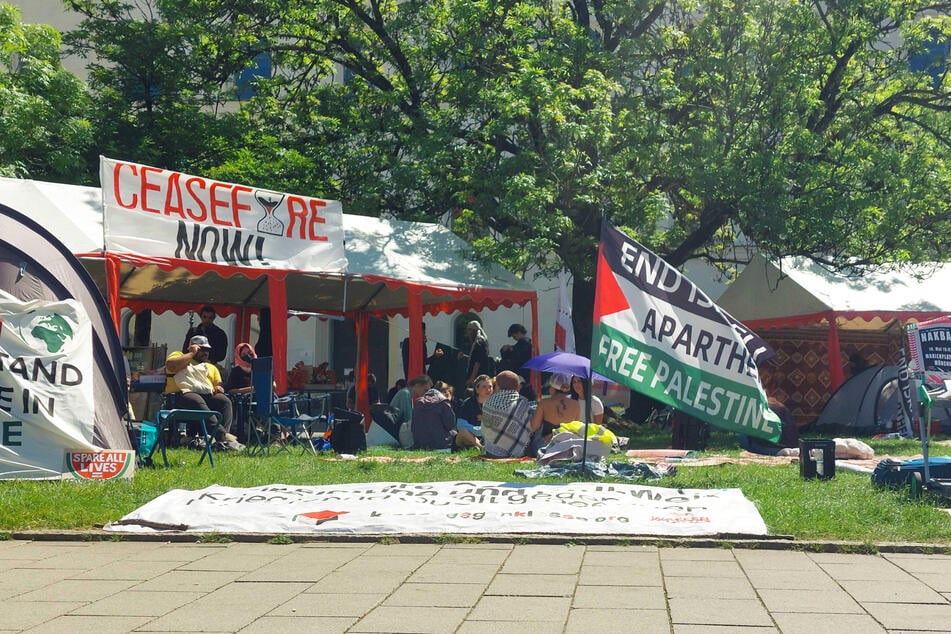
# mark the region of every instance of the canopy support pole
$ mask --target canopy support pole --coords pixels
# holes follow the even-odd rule
[[[120,290],[120,273],[121,263],[118,257],[117,257],[106,252],[105,257],[106,280],[109,310],[116,332],[121,335],[121,309],[119,300]]]
[[[424,373],[423,347],[416,343],[424,340],[423,329],[422,293],[420,288],[414,285],[407,285],[409,334],[409,363],[407,380],[411,379]]]
[[[835,313],[828,313],[828,319],[829,327],[827,343],[830,383],[830,392],[833,393],[843,384],[844,380],[840,351],[839,330]]]
[[[272,275],[268,275],[268,291],[271,314],[272,348],[274,375],[274,379],[277,385],[277,394],[283,394],[287,393],[287,322],[288,318],[287,309],[286,287],[283,279],[278,280]]]
[[[537,295],[534,295],[529,301],[532,323],[532,357],[540,356],[539,331],[539,324],[537,300]],[[531,385],[534,392],[540,399],[542,396],[541,377],[541,373],[536,371],[532,371],[531,376]]]
[[[357,316],[355,322],[357,345],[357,360],[354,390],[355,394],[356,408],[364,417],[364,431],[368,432],[371,419],[368,389],[369,337],[369,321],[370,317],[367,312],[360,312]]]

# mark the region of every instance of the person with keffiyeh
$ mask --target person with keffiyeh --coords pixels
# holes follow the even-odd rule
[[[234,350],[234,364],[229,374],[225,388],[226,392],[236,394],[244,394],[252,392],[251,371],[251,360],[258,358],[255,349],[248,343],[242,342],[237,345]]]

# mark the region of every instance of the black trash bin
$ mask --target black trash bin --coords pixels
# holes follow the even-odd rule
[[[800,453],[799,457],[801,477],[805,479],[832,479],[835,474],[835,441],[830,439],[800,439],[799,444]]]

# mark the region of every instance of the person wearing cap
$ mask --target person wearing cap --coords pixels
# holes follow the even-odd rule
[[[506,369],[510,369],[520,375],[527,384],[530,380],[530,369],[523,368],[524,364],[532,358],[532,341],[527,335],[527,330],[522,324],[514,323],[508,329],[507,336],[515,340],[515,344],[504,344],[500,349],[500,357]]]
[[[232,421],[232,402],[225,392],[220,372],[214,364],[209,362],[209,357],[212,347],[207,337],[199,334],[189,339],[187,352],[174,351],[167,357],[165,367],[166,374],[174,384],[175,408],[215,411],[219,413],[218,424],[214,434],[222,449],[239,450],[244,448],[230,432]]]
[[[549,441],[554,431],[563,423],[581,420],[581,410],[578,401],[570,398],[571,379],[569,375],[556,373],[549,378],[549,397],[541,400],[535,413],[533,423],[542,429],[541,433],[546,442]]]
[[[228,337],[224,330],[215,324],[216,314],[214,307],[207,305],[201,308],[199,312],[200,320],[199,324],[188,329],[182,348],[182,353],[187,352],[192,338],[200,335],[206,337],[211,346],[211,351],[209,355],[209,361],[214,364],[219,365],[224,361],[228,353]]]
[[[481,428],[483,437],[484,455],[489,458],[520,458],[530,454],[537,443],[536,438],[540,425],[536,426],[533,416],[533,403],[518,393],[520,377],[512,371],[507,370],[499,373],[495,379],[496,391],[483,403]]]

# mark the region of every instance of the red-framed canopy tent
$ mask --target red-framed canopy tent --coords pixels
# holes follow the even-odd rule
[[[271,309],[275,368],[286,368],[286,321],[275,317],[287,312],[352,318],[356,325],[358,357],[355,364],[358,410],[368,413],[367,383],[369,318],[402,315],[409,319],[411,341],[421,341],[423,315],[445,312],[491,309],[529,304],[531,308],[533,342],[538,342],[537,293],[528,283],[499,266],[484,266],[473,260],[471,246],[442,225],[381,219],[343,214],[343,233],[348,266],[346,272],[252,271],[201,262],[178,263],[167,260],[129,256],[105,257],[102,233],[103,217],[100,188],[64,185],[26,180],[0,178],[0,201],[25,211],[63,237],[68,248],[79,256],[106,297],[112,296],[110,307],[115,319],[122,307],[138,312],[145,309],[183,314],[205,304],[214,305],[221,315],[237,314],[236,331],[239,340],[248,340],[251,316],[267,306]],[[422,373],[421,345],[411,345],[410,373]],[[286,389],[286,376],[276,372],[280,392]]]
[[[821,379],[826,385],[799,385],[795,387],[802,398],[815,400],[818,408],[844,382],[850,349],[857,350],[867,341],[887,335],[892,347],[901,346],[905,325],[949,314],[951,310],[951,265],[938,263],[896,270],[885,270],[857,275],[831,271],[806,258],[785,258],[776,263],[757,254],[717,301],[720,306],[771,343],[783,338],[779,331],[787,332],[786,338],[808,338],[808,333],[824,332],[823,354],[805,347],[776,350],[786,374],[794,373],[793,381]],[[871,360],[886,364],[898,364],[897,350],[887,352],[879,345],[880,358]],[[825,362],[824,372],[810,372],[801,366],[817,366]]]

